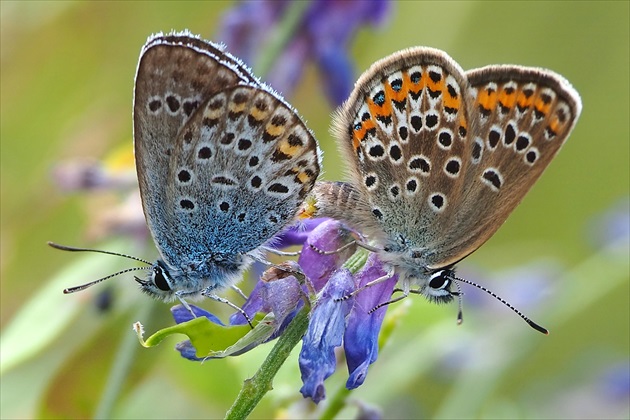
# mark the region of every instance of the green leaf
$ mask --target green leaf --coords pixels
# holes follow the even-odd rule
[[[169,336],[177,334],[187,335],[196,350],[196,356],[200,358],[208,357],[217,358],[223,358],[256,346],[268,340],[277,328],[273,314],[268,314],[264,318],[259,314],[254,319],[259,321],[253,329],[248,325],[236,326],[222,326],[214,323],[203,316],[180,324],[159,330],[144,341],[143,337],[144,333],[142,323],[136,322],[133,327],[142,346],[148,348],[156,346]]]

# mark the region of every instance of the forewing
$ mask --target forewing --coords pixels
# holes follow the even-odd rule
[[[150,230],[162,257],[172,265],[180,265],[182,256],[193,259],[200,257],[200,251],[207,257],[210,247],[220,245],[219,253],[227,247],[220,237],[208,237],[215,231],[207,228],[216,219],[202,219],[200,213],[190,212],[184,214],[181,202],[185,193],[192,192],[203,211],[203,217],[223,217],[220,209],[216,212],[204,206],[215,204],[217,185],[213,176],[230,165],[240,177],[248,172],[245,155],[234,154],[236,160],[228,162],[229,156],[218,148],[222,139],[218,130],[244,128],[242,118],[228,119],[229,109],[227,103],[213,110],[208,110],[211,99],[232,98],[235,86],[248,86],[246,105],[251,105],[259,96],[268,101],[273,110],[288,115],[287,124],[273,124],[250,106],[246,115],[251,118],[261,118],[269,126],[273,136],[259,151],[262,158],[270,158],[261,151],[270,149],[272,144],[283,148],[291,157],[302,156],[301,150],[315,150],[314,164],[286,158],[281,165],[276,162],[261,162],[260,167],[269,182],[276,178],[278,184],[285,183],[290,192],[278,186],[280,209],[277,227],[286,221],[287,207],[303,193],[301,188],[295,197],[286,197],[297,190],[287,181],[289,174],[273,172],[283,169],[288,173],[295,168],[282,165],[294,164],[300,168],[294,175],[307,190],[320,170],[315,141],[291,108],[257,80],[241,62],[224,51],[221,47],[184,32],[170,35],[157,35],[150,38],[142,50],[136,76],[134,95],[134,140],[137,172],[145,216]],[[211,145],[218,154],[202,166],[191,168],[191,174],[203,181],[187,183],[177,178],[180,169],[194,164],[192,144],[189,138],[191,134],[196,136],[195,145],[202,141]],[[252,237],[242,240],[236,248],[246,248],[265,232],[274,233],[276,228],[270,229],[265,221],[260,228],[252,228]],[[203,114],[226,112],[226,116],[218,119],[213,131],[203,127]],[[280,139],[289,144],[288,133],[298,132],[301,127],[305,146],[281,146]],[[252,206],[257,204],[237,197],[248,195],[243,184],[242,189],[231,192],[240,200]],[[243,234],[245,227],[240,221],[234,228],[237,235]],[[248,221],[250,227],[259,222],[251,211]],[[262,134],[268,127],[249,130],[251,134]],[[252,137],[252,144],[257,146],[266,139]],[[294,121],[299,128],[288,129],[287,125]],[[189,217],[193,217],[193,224],[187,224]],[[182,155],[184,146],[191,148]],[[230,230],[227,224],[220,232]],[[235,236],[226,236],[225,241]],[[270,188],[273,183],[263,186]]]
[[[430,48],[415,48],[397,53],[374,64],[358,81],[350,98],[336,116],[335,127],[342,149],[352,164],[351,172],[354,185],[369,199],[373,215],[389,238],[403,238],[412,242],[414,247],[424,247],[438,240],[435,235],[448,222],[449,216],[447,212],[452,198],[462,194],[463,184],[460,177],[469,162],[463,158],[469,131],[469,121],[465,105],[468,92],[466,80],[460,67],[443,52]]]

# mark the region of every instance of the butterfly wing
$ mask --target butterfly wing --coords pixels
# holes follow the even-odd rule
[[[369,234],[381,240],[388,249],[414,249],[423,252],[422,261],[429,270],[451,265],[475,250],[495,232],[537,179],[563,143],[574,125],[580,110],[579,96],[564,79],[548,71],[496,66],[465,73],[447,54],[435,49],[420,47],[399,52],[376,63],[359,79],[351,96],[336,115],[334,127],[342,151],[350,164],[351,183],[371,209],[371,220],[363,224],[371,228]],[[501,127],[496,145],[493,129]],[[489,151],[490,141],[495,149]]]
[[[448,222],[449,195],[461,195],[463,186],[449,170],[458,174],[465,168],[466,162],[461,159],[464,150],[469,121],[466,106],[466,80],[460,67],[442,51],[422,47],[402,51],[376,63],[359,79],[351,96],[336,116],[335,125],[341,149],[352,163],[351,172],[352,183],[368,199],[373,218],[389,240],[400,241],[402,246],[411,241],[415,247],[428,247],[437,240],[435,233]]]
[[[134,101],[134,136],[137,172],[146,220],[162,258],[172,266],[182,266],[189,261],[203,261],[224,253],[249,251],[263,243],[288,222],[295,212],[297,200],[310,189],[319,172],[319,157],[316,142],[292,108],[251,75],[244,65],[217,46],[185,33],[151,37],[142,51],[137,71]],[[253,167],[247,165],[256,151],[261,161],[255,169],[265,175],[260,188],[267,192],[254,195],[243,182]],[[266,207],[277,205],[277,222],[270,227],[270,215],[258,227],[256,218],[263,216],[254,197],[260,198]],[[238,137],[233,144],[225,144],[226,132],[236,133],[243,129],[251,138]],[[273,152],[277,149],[287,152],[273,161]],[[240,149],[244,139],[252,142],[248,150]],[[280,114],[287,116],[285,122],[271,119]],[[239,220],[241,206],[245,206],[245,219]],[[252,120],[260,124],[255,127],[247,126]],[[224,203],[229,203],[230,209],[226,212]],[[292,145],[299,140],[304,143],[298,146]],[[265,110],[261,109],[263,103],[270,107]],[[271,137],[264,136],[270,130]]]
[[[545,69],[503,65],[486,67],[469,71],[466,75],[470,85],[470,100],[468,107],[475,128],[468,140],[463,158],[471,162],[463,176],[467,186],[464,195],[458,199],[458,207],[451,228],[445,231],[440,247],[442,251],[433,262],[435,266],[442,267],[460,260],[475,250],[494,234],[538,179],[565,142],[574,127],[581,112],[581,101],[579,95],[564,77]]]

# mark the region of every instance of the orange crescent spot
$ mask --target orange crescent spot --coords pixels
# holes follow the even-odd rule
[[[555,133],[557,133],[560,131],[561,125],[559,119],[556,117],[555,116],[551,122],[550,122],[549,126],[551,130]]]
[[[388,98],[394,101],[401,102],[407,97],[409,88],[410,80],[407,74],[403,73],[401,89],[399,91],[395,91],[388,82],[385,86],[386,103]]]
[[[517,93],[516,100],[517,103],[520,108],[526,108],[530,107],[533,103],[534,99],[533,95],[529,97],[526,96],[523,92],[524,91],[520,91]]]
[[[429,76],[428,78],[428,71],[427,74],[427,86],[430,90],[435,92],[439,91],[443,93],[446,89],[446,85],[444,81],[444,75],[438,82],[434,82]]]
[[[537,97],[535,101],[535,106],[536,110],[542,113],[546,116],[549,112],[551,107],[551,103],[547,104],[539,97]]]
[[[460,126],[467,130],[468,129],[467,125],[467,121],[463,114],[462,116],[461,114],[459,122]]]
[[[301,184],[305,184],[310,178],[308,174],[304,172],[300,172],[297,176],[297,178],[300,182]]]
[[[238,104],[233,102],[229,102],[228,108],[230,112],[238,113],[244,111],[247,105],[247,103],[245,102]]]
[[[283,125],[275,125],[269,122],[266,126],[266,131],[270,136],[277,137],[281,136],[285,131],[285,126]]]
[[[255,120],[260,121],[264,120],[269,114],[269,111],[265,111],[260,109],[256,107],[255,107],[250,110],[250,114]]]
[[[396,100],[402,100],[406,98],[408,96],[409,92],[414,85],[411,81],[410,74],[409,76],[408,72],[403,72],[402,77],[403,80],[402,87],[400,94],[401,94],[401,98]]]
[[[353,131],[353,146],[355,150],[359,148],[362,140],[366,136],[368,131],[376,126],[372,119],[361,122],[361,128]]]
[[[285,140],[284,140],[278,145],[278,150],[284,154],[291,157],[295,156],[300,150],[302,148],[299,146],[292,146]]]
[[[425,69],[422,69],[421,75],[419,80],[416,84],[411,81],[411,77],[412,76],[408,75],[409,85],[409,91],[415,93],[413,94],[418,95],[426,86],[426,81],[427,77]]]
[[[494,110],[496,107],[497,99],[497,95],[496,91],[488,91],[487,89],[483,89],[478,92],[477,103],[486,109],[490,110]]]
[[[444,107],[453,108],[459,110],[461,105],[461,100],[460,96],[455,97],[451,96],[445,84],[442,92],[443,102]]]
[[[498,95],[498,99],[504,107],[506,107],[512,109],[515,107],[517,97],[516,92],[509,93],[504,90],[502,90]]]
[[[212,109],[206,108],[203,115],[204,117],[212,120],[217,119],[218,119],[224,114],[224,110],[222,108],[216,109]]]
[[[391,115],[392,111],[391,96],[388,95],[388,90],[386,85],[384,92],[385,92],[385,100],[382,106],[377,105],[371,98],[368,101],[368,107],[372,116],[384,116]]]

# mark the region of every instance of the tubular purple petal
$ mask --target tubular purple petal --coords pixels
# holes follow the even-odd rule
[[[346,228],[342,223],[328,218],[327,220],[318,225],[308,237],[308,241],[303,248],[298,263],[317,291],[322,289],[334,271],[338,269],[354,251],[356,248],[352,246],[341,251],[325,255],[322,252],[336,251],[353,240],[351,231]]]
[[[358,293],[355,298],[356,302],[349,316],[344,337],[344,347],[349,373],[349,378],[346,384],[347,389],[353,389],[359,386],[364,382],[369,365],[377,359],[378,353],[378,337],[387,308],[387,306],[382,307],[372,313],[368,312],[382,303],[389,301],[399,276],[394,276],[390,279],[372,286]],[[372,254],[361,271],[354,276],[360,287],[386,274],[381,262]]]
[[[354,82],[354,68],[349,58],[343,49],[336,45],[330,45],[326,48],[320,48],[317,58],[318,66],[320,70],[321,76],[324,80],[324,88],[329,101],[337,106],[341,105],[349,96]]]
[[[274,238],[270,246],[276,249],[281,249],[292,246],[301,246],[304,244],[315,228],[328,219],[324,218],[316,218],[314,219],[306,219],[280,233]]]
[[[264,286],[264,282],[258,281],[246,301],[241,308],[251,320],[258,312],[263,312],[263,307],[262,290]],[[229,325],[243,325],[248,323],[247,321],[241,312],[236,312],[230,316]]]
[[[324,288],[312,312],[309,327],[303,339],[303,344],[299,359],[299,363],[303,385],[300,391],[305,398],[310,398],[316,403],[325,398],[324,380],[334,372],[336,365],[334,349],[340,346],[345,328],[345,319],[351,309],[353,302],[353,298],[339,302],[334,300],[349,294],[355,287],[353,279],[348,270],[342,269],[334,273]]]
[[[203,361],[204,359],[196,356],[196,350],[189,340],[185,340],[176,344],[175,349],[179,352],[182,357],[192,361]]]

